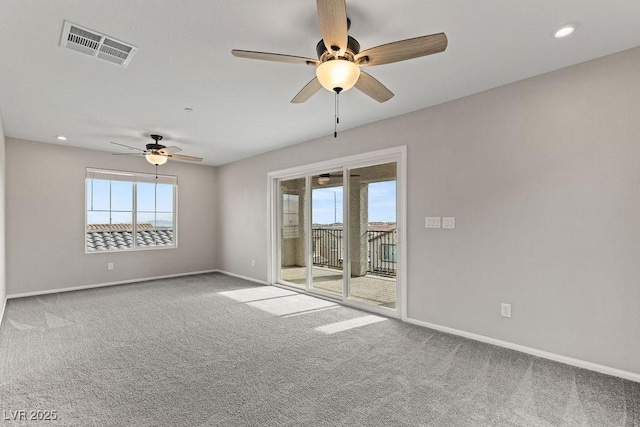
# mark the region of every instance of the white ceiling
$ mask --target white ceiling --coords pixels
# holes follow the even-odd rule
[[[207,165],[218,165],[333,133],[334,100],[332,93],[322,90],[304,104],[290,104],[290,100],[315,74],[313,67],[242,59],[230,55],[233,48],[315,57],[315,44],[321,39],[314,0],[191,0],[182,2],[166,0],[55,0],[0,0],[0,107],[7,136],[57,144],[56,135],[67,135],[67,145],[112,151],[110,140],[143,148],[150,133],[161,133],[167,144],[180,146],[186,154],[204,157]],[[352,23],[350,33],[365,49],[393,41],[445,31],[450,43],[444,53],[393,64],[370,67],[366,70],[396,93],[390,101],[380,104],[354,89],[343,94],[340,101],[341,130],[416,110],[640,45],[640,3],[636,0],[545,0],[525,1],[503,0],[417,0],[391,1],[347,0],[347,11]],[[129,67],[122,68],[58,46],[64,19],[139,47]],[[580,22],[577,32],[569,38],[557,40],[550,36],[552,30],[568,22]]]

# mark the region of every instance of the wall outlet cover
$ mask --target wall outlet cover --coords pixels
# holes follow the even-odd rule
[[[502,317],[511,318],[511,304],[501,303],[501,315]]]

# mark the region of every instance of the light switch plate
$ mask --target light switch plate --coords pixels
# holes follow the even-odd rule
[[[443,217],[442,220],[442,228],[445,229],[455,229],[455,217]]]
[[[425,227],[428,228],[441,228],[441,218],[439,217],[425,217]]]

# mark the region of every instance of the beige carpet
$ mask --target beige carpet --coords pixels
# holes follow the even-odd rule
[[[384,318],[278,288],[264,287],[215,273],[199,276],[10,300],[0,332],[0,425],[84,426],[562,426],[640,426],[640,384],[606,376]],[[12,413],[35,411],[56,411],[56,421],[11,421]]]

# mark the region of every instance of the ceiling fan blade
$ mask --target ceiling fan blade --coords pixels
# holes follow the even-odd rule
[[[125,147],[131,150],[136,150],[140,151],[145,152],[145,150],[135,147],[129,146],[127,145],[114,142],[111,141],[110,143],[115,145],[119,145],[120,146]]]
[[[368,49],[359,53],[355,57],[355,61],[360,65],[369,65],[367,66],[386,64],[410,59],[437,53],[444,51],[446,49],[448,41],[444,32],[435,34],[424,36],[398,41]]]
[[[291,103],[302,103],[306,101],[318,91],[322,88],[322,86],[319,81],[317,77],[308,82],[303,88],[291,101]]]
[[[346,6],[345,0],[317,0],[317,8],[321,32],[325,46],[329,51],[333,53],[336,58],[344,55],[347,47],[348,37],[348,30]]]
[[[370,75],[365,72],[361,70],[359,78],[355,85],[355,87],[365,94],[369,96],[377,101],[381,103],[387,101],[393,97],[394,95],[389,89],[376,79]]]
[[[166,156],[173,159],[180,160],[190,161],[199,162],[203,161],[203,158],[196,157],[192,156],[176,154],[166,154]]]
[[[236,57],[261,60],[278,62],[295,64],[318,65],[319,61],[314,59],[282,54],[261,52],[241,50],[233,49],[232,54]]]
[[[171,147],[166,147],[159,150],[159,153],[164,154],[170,154],[179,152],[183,151],[182,149],[176,146],[169,146]]]
[[[145,155],[145,153],[143,152],[139,153],[110,153],[113,155],[117,155],[134,156],[138,156]]]

